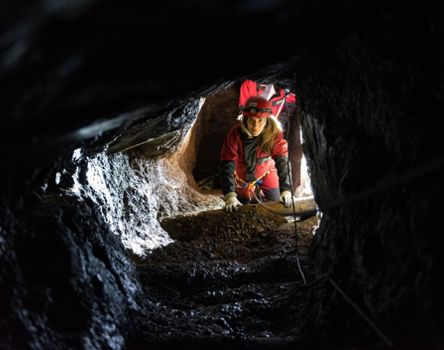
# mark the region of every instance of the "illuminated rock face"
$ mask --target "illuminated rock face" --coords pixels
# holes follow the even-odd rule
[[[0,347],[7,349],[27,348],[38,349],[116,349],[189,344],[202,347],[232,345],[270,348],[325,344],[371,346],[383,341],[335,290],[334,281],[396,345],[421,349],[442,344],[443,307],[441,210],[444,206],[443,142],[438,122],[443,113],[442,71],[443,44],[440,8],[414,8],[407,5],[399,10],[368,2],[332,8],[329,4],[297,5],[281,1],[273,8],[210,2],[211,7],[165,2],[145,9],[143,4],[115,6],[105,1],[84,1],[71,4],[46,1],[21,8],[9,1],[3,4],[0,77],[2,89],[0,221]],[[311,228],[302,228],[302,267],[311,286],[303,288],[296,261],[291,227],[247,237],[237,230],[223,233],[214,253],[214,243],[203,238],[192,243],[172,239],[160,224],[164,217],[223,206],[217,194],[202,195],[195,180],[208,175],[193,166],[207,156],[194,146],[212,143],[191,131],[199,122],[203,135],[208,125],[197,119],[204,100],[246,78],[289,79],[301,102],[304,144],[314,192],[322,216],[308,260],[306,253]],[[256,36],[260,23],[268,23],[271,30]],[[201,34],[205,30],[214,37],[203,44]],[[273,42],[272,49],[261,51],[268,39]]]

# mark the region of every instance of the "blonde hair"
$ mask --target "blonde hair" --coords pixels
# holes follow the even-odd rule
[[[278,120],[272,115],[266,119],[266,125],[261,133],[258,137],[258,142],[257,147],[263,152],[267,153],[271,153],[274,146],[274,142],[276,137],[282,130],[282,128]],[[248,129],[247,122],[247,118],[243,117],[242,120],[242,130],[249,138],[253,137]]]

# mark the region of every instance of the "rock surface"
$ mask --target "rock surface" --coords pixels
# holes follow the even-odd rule
[[[444,263],[441,212],[444,207],[444,145],[439,120],[443,114],[443,5],[436,1],[422,3],[406,1],[401,8],[383,1],[317,1],[229,2],[225,1],[129,2],[120,4],[103,0],[18,2],[9,0],[0,3],[0,69],[2,118],[0,124],[0,349],[135,349],[152,347],[239,348],[375,349],[393,345],[400,349],[440,349],[444,343],[444,287],[441,270]],[[299,99],[304,142],[314,193],[322,218],[311,246],[301,226],[301,261],[308,283],[305,287],[296,264],[294,227],[265,225],[264,230],[248,227],[248,236],[224,223],[225,231],[203,226],[198,230],[187,229],[195,240],[189,241],[173,226],[174,242],[159,223],[168,216],[222,208],[219,193],[200,193],[193,174],[197,152],[188,141],[202,101],[247,78],[289,82]],[[333,281],[357,305],[379,331],[369,325],[334,286]],[[211,40],[203,41],[203,32],[211,34]]]

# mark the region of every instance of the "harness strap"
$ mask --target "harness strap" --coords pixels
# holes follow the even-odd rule
[[[273,171],[277,171],[274,169],[272,169],[267,171],[255,180],[249,183],[245,181],[239,177],[236,171],[234,172],[235,178],[235,187],[243,190],[247,190],[252,193],[254,194],[255,190],[257,184],[261,184],[263,179],[267,176]]]

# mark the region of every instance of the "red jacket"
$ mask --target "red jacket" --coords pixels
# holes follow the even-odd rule
[[[246,167],[245,161],[244,146],[241,134],[241,122],[229,130],[225,138],[221,152],[220,160],[233,161],[236,163],[236,168]],[[281,132],[275,137],[275,143],[270,155],[258,149],[256,151],[256,155],[257,159],[264,158],[271,156],[273,159],[280,156],[288,156],[288,145]]]
[[[290,189],[287,167],[288,157],[288,144],[281,132],[276,136],[274,145],[270,154],[264,152],[255,147],[256,157],[246,157],[244,144],[245,138],[242,133],[242,124],[240,123],[230,129],[225,138],[220,155],[221,165],[220,172],[223,194],[235,191],[233,174],[235,170],[239,177],[245,181],[250,182],[252,178],[258,178],[268,171],[277,170],[279,177],[279,183],[276,183],[276,187],[280,187],[281,191]],[[263,163],[255,163],[260,159],[269,157],[273,158]],[[247,164],[247,159],[253,159],[253,164]]]

